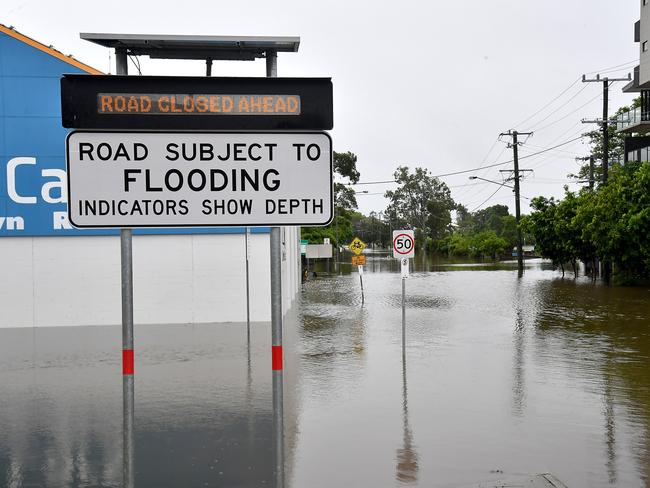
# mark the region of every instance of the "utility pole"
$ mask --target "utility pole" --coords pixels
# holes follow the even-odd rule
[[[506,133],[501,133],[499,137],[506,136],[512,137],[512,141],[511,146],[513,149],[514,175],[515,213],[517,228],[517,250],[518,272],[519,277],[523,275],[523,241],[520,223],[521,216],[520,213],[520,171],[518,161],[518,145],[521,144],[518,140],[518,135],[524,135],[529,136],[533,134],[532,132],[519,132],[515,130],[510,130]],[[532,170],[520,170],[523,172]]]
[[[629,73],[627,78],[611,78],[605,77],[601,78],[599,74],[593,79],[587,79],[585,74],[582,78],[583,82],[603,82],[603,113],[601,121],[583,121],[583,123],[590,122],[597,122],[601,124],[602,128],[603,145],[602,168],[602,175],[601,180],[603,184],[607,182],[608,178],[609,156],[609,135],[608,126],[609,122],[608,115],[608,93],[610,83],[617,81],[631,81],[631,76]]]
[[[602,184],[606,184],[608,179],[609,155],[609,139],[608,98],[609,84],[616,81],[631,81],[631,75],[629,72],[627,78],[613,78],[603,77],[602,79],[598,73],[595,79],[587,79],[584,74],[581,81],[586,82],[603,82],[603,112],[601,124],[602,126],[603,144],[602,167],[602,175],[601,180]],[[603,261],[603,278],[605,282],[609,284],[611,275],[611,263],[607,261]]]
[[[594,187],[594,158],[593,156],[590,156],[586,157],[576,157],[575,160],[578,161],[589,161],[589,179],[586,181],[589,183],[589,187],[590,191],[593,191]],[[580,180],[579,182],[584,183],[585,181],[584,180]]]

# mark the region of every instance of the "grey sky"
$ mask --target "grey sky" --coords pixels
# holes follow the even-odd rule
[[[335,128],[332,132],[335,150],[357,153],[363,181],[390,180],[396,165],[424,166],[437,175],[511,159],[511,152],[502,141],[494,144],[500,132],[513,128],[522,131],[538,131],[521,150],[521,156],[572,139],[588,128],[579,119],[602,116],[602,84],[577,82],[556,103],[524,124],[518,125],[586,73],[628,63],[608,76],[625,76],[639,59],[639,47],[633,40],[633,24],[639,17],[639,0],[493,0],[437,1],[338,1],[320,2],[280,0],[218,1],[98,1],[4,0],[1,22],[105,72],[109,69],[109,51],[79,39],[79,32],[229,35],[282,35],[302,37],[298,54],[279,54],[279,76],[329,76],[333,78]],[[562,195],[567,173],[577,170],[574,157],[587,154],[587,145],[579,141],[520,163],[536,172],[522,183],[522,195]],[[496,185],[468,181],[468,174],[444,178],[456,200],[473,210],[497,189]],[[169,63],[142,58],[142,74],[203,75],[205,68],[202,62]],[[380,194],[392,185],[369,185],[356,188],[370,192],[358,198],[361,212],[382,211],[387,203]],[[264,61],[247,63],[218,63],[212,74],[263,76]],[[633,98],[621,93],[622,82],[610,88],[610,114]],[[514,210],[512,192],[503,188],[483,206],[500,202]],[[475,172],[481,177],[500,180],[499,167]]]

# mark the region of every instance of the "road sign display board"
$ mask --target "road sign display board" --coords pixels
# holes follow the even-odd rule
[[[415,254],[414,230],[393,230],[393,257],[398,259],[405,258],[413,258]]]
[[[236,133],[232,132],[139,132],[73,131],[66,140],[69,220],[79,228],[112,227],[130,227],[326,225],[332,219],[332,148],[330,136],[323,132]]]
[[[352,260],[351,264],[354,265],[362,266],[366,264],[366,256],[362,255],[354,255],[353,257],[352,255]]]
[[[361,254],[366,247],[366,244],[357,237],[356,236],[350,244],[349,243],[349,248],[354,254],[359,255]]]
[[[61,81],[62,121],[64,127],[73,128],[130,130],[134,129],[195,130],[327,130],[333,127],[332,81],[328,78],[243,78],[134,76],[107,76],[65,75]]]

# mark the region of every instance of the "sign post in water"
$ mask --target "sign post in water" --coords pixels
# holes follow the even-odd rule
[[[409,259],[414,257],[415,253],[414,230],[393,230],[393,257],[399,259],[401,263],[402,293],[402,354],[405,355],[405,327],[406,317],[405,306],[406,302],[405,293],[405,281],[409,274]]]
[[[366,248],[366,244],[362,240],[357,237],[356,236],[349,245],[349,249],[356,255],[352,257],[352,264],[358,266],[358,270],[360,279],[362,302],[362,306],[364,302],[363,281],[363,266],[365,263],[365,256],[361,255]]]

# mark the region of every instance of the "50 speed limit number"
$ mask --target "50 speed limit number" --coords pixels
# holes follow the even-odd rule
[[[413,258],[415,253],[414,230],[393,230],[393,258]]]

